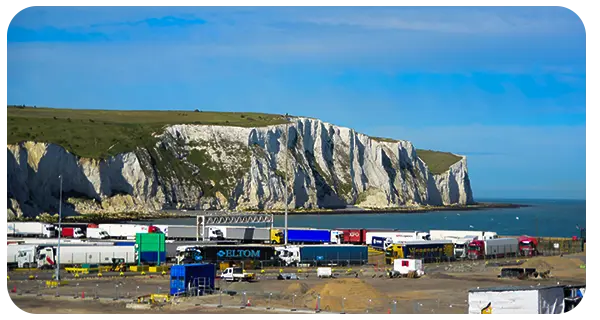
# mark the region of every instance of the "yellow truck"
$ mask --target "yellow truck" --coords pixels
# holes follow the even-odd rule
[[[284,234],[280,229],[272,228],[270,233],[271,243],[274,244],[280,244],[284,242]]]
[[[385,252],[385,256],[386,264],[392,264],[395,259],[422,259],[426,262],[445,261],[454,258],[454,246],[451,241],[443,240],[432,240],[430,241],[416,241],[390,245]]]

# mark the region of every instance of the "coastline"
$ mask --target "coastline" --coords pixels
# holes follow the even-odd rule
[[[531,207],[532,205],[508,203],[486,203],[483,202],[470,205],[436,206],[408,207],[386,208],[371,208],[349,207],[337,209],[292,210],[288,210],[288,215],[313,215],[368,214],[408,214],[432,212],[453,211],[471,211],[489,209],[514,209],[526,207]],[[195,217],[203,212],[214,214],[224,212],[215,210],[204,211],[198,210],[190,210],[183,212],[180,210],[170,209],[152,213],[123,213],[111,215],[109,214],[88,214],[73,216],[63,217],[64,223],[121,223],[162,219],[176,219],[191,218]],[[246,213],[253,214],[262,214],[285,215],[284,211],[276,210],[263,210],[259,211],[246,211]],[[45,219],[20,219],[10,220],[7,222],[18,221],[57,222],[57,217],[52,216]],[[243,213],[235,211],[228,211],[231,213]]]

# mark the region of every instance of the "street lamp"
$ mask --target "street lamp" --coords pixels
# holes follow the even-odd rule
[[[288,178],[288,158],[286,153],[285,166],[285,177],[284,186],[285,190],[284,194],[285,202],[284,225],[285,230],[284,239],[284,244],[287,245],[288,243],[288,184],[287,186]],[[288,133],[289,134],[288,128],[289,122],[289,118],[287,112],[285,116],[286,122],[285,131],[286,141],[285,150],[287,151],[288,147],[289,139]]]
[[[62,229],[61,228],[62,206],[62,185],[63,179],[62,175],[59,175],[60,182],[59,203],[59,210],[58,231],[57,252],[57,257],[56,262],[57,260],[56,269],[56,282],[60,281],[60,247],[61,233]]]

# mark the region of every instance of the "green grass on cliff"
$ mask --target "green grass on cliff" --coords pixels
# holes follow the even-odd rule
[[[433,174],[439,174],[443,173],[449,169],[451,165],[461,160],[462,158],[451,153],[447,152],[434,151],[430,150],[417,149],[416,151],[419,158],[421,158],[425,162],[429,169]]]
[[[152,133],[159,133],[164,126],[175,124],[192,124],[215,125],[246,127],[257,127],[286,123],[281,115],[254,113],[196,111],[140,111],[92,110],[41,108],[7,106],[7,122],[8,144],[13,144],[25,141],[31,141],[55,143],[62,146],[71,152],[82,157],[98,159],[134,150],[137,146],[149,146],[155,143]],[[450,153],[418,149],[417,154],[427,165],[432,173],[437,174],[445,172],[453,164],[462,159]],[[370,137],[375,140],[389,142],[397,142],[390,138]]]
[[[445,172],[449,169],[451,165],[461,160],[462,158],[451,153],[447,152],[435,151],[431,150],[417,149],[417,156],[425,162],[429,169],[433,174],[440,174]],[[377,141],[384,142],[399,142],[398,140],[387,138],[371,136],[370,138]]]
[[[192,124],[215,125],[246,127],[258,127],[286,123],[281,115],[254,113],[190,111],[134,111],[88,110],[21,107],[7,106],[7,117],[8,145],[26,141],[48,142],[61,145],[71,152],[79,156],[98,159],[133,150],[138,146],[145,146],[153,142],[152,133],[159,132],[165,125],[180,124]]]

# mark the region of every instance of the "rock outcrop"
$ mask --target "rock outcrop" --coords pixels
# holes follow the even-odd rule
[[[473,203],[465,156],[442,174],[432,175],[409,141],[386,141],[375,139],[350,129],[308,118],[294,118],[289,124],[255,128],[201,125],[171,125],[156,136],[156,144],[151,147],[144,147],[103,160],[79,158],[58,145],[30,141],[15,145],[8,145],[8,214],[34,216],[42,212],[57,212],[60,190],[60,174],[63,181],[63,212],[67,214],[111,212],[150,212],[166,208],[237,209],[282,209],[286,202],[293,208],[339,208],[350,204],[373,208],[386,208],[402,206],[467,204]],[[289,188],[287,200],[285,194],[286,180]]]

